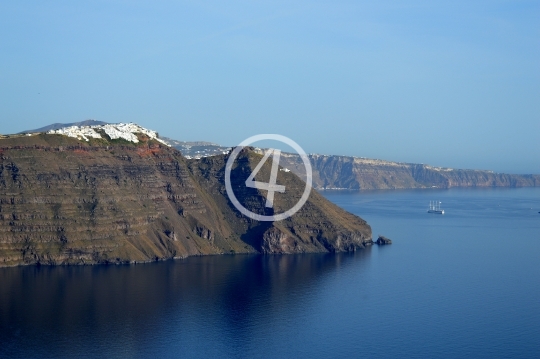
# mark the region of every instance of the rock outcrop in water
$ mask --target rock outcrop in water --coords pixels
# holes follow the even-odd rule
[[[227,198],[224,182],[225,155],[189,161],[176,150],[149,138],[143,134],[138,134],[139,143],[104,138],[86,141],[55,134],[29,135],[0,139],[0,266],[31,264],[81,264],[141,262],[198,255],[232,253],[289,253],[354,251],[372,243],[370,226],[362,219],[339,208],[314,191],[302,209],[290,218],[279,222],[258,222],[240,214]],[[293,173],[279,171],[278,182],[287,187],[286,194],[276,193],[273,210],[265,207],[265,195],[258,190],[244,187],[245,180],[261,159],[261,155],[245,150],[238,156],[232,178],[237,199],[253,212],[263,214],[282,213],[299,200],[305,184]],[[262,179],[269,178],[271,164],[266,164],[259,173]]]
[[[380,235],[376,241],[376,244],[381,245],[385,245],[392,244],[392,242],[389,238]]]

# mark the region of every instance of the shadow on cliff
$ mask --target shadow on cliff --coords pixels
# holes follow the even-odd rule
[[[258,189],[247,187],[245,183],[252,171],[249,164],[249,158],[246,152],[242,151],[237,159],[238,165],[232,169],[230,174],[231,184],[235,195],[240,204],[253,213],[268,216],[274,215],[274,209],[266,207],[266,193],[261,193]],[[243,215],[234,205],[227,195],[227,204],[236,215],[242,218],[245,222],[247,229],[244,233],[240,235],[241,240],[251,246],[260,253],[262,250],[262,242],[264,233],[273,226],[273,222],[267,221],[259,221],[251,219]],[[224,177],[219,180],[224,185]]]

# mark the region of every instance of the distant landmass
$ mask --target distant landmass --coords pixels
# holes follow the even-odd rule
[[[540,174],[507,174],[484,170],[444,168],[425,164],[404,163],[359,157],[332,155],[309,154],[313,172],[313,186],[317,189],[340,189],[355,190],[388,189],[439,188],[464,187],[525,187],[540,186]],[[179,141],[167,137],[159,136],[162,140],[178,150],[188,159],[198,159],[227,153],[232,148],[211,142],[201,141]],[[298,154],[290,154],[282,153],[279,163],[301,177],[305,177],[305,170]],[[69,124],[55,124],[31,131],[25,131],[25,133],[38,132],[74,125],[98,125],[106,123],[90,120]],[[260,148],[258,152],[263,153]]]
[[[338,207],[313,190],[304,206],[293,216],[278,222],[258,222],[239,213],[225,194],[224,171],[228,153],[191,160],[154,137],[156,133],[130,123],[113,126],[61,130],[48,127],[50,132],[4,136],[0,140],[0,266],[39,264],[45,265],[143,262],[198,255],[238,253],[290,253],[355,251],[373,243],[371,228],[364,220]],[[266,191],[245,187],[245,181],[263,157],[246,147],[238,156],[231,177],[236,196],[251,212],[264,215],[283,212],[293,207],[304,192],[305,183],[292,172],[280,171],[278,181],[287,188],[286,196],[276,192],[273,208],[266,208]],[[270,176],[271,165],[267,162],[258,173],[263,181]]]
[[[317,189],[338,189],[357,190],[390,189],[439,188],[464,187],[525,187],[540,186],[540,175],[528,174],[523,175],[498,173],[486,170],[457,169],[433,166],[424,164],[405,163],[359,157],[332,155],[309,154],[313,172],[313,186]],[[189,158],[202,158],[228,152],[231,148],[212,143],[200,142],[183,142],[162,138]],[[302,178],[305,177],[305,169],[299,155],[282,153],[279,163]],[[263,153],[263,149],[257,149],[258,153]]]
[[[205,157],[218,155],[225,154],[229,152],[231,148],[219,145],[211,142],[201,141],[180,141],[176,140],[166,137],[159,137],[166,142],[171,146],[181,151],[184,156],[189,159],[195,158],[196,159]]]
[[[388,189],[439,188],[464,187],[529,187],[540,186],[540,175],[523,175],[496,173],[492,171],[444,168],[421,164],[404,163],[372,159],[344,156],[318,155],[309,155],[313,170],[313,186],[318,189],[344,189],[355,190]],[[299,156],[295,155],[282,155],[281,165],[302,176],[305,171]]]

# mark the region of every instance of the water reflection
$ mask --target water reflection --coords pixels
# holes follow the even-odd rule
[[[123,347],[130,343],[136,347],[138,342],[150,344],[157,331],[172,331],[180,340],[209,331],[220,331],[219,335],[249,336],[249,331],[261,321],[290,312],[296,306],[302,307],[317,290],[318,282],[325,280],[326,276],[353,261],[369,259],[371,248],[351,254],[272,255],[248,255],[199,257],[178,261],[126,266],[57,267],[25,267],[0,269],[0,356],[28,356],[57,355],[77,349],[88,354],[103,345],[114,351],[114,346]]]

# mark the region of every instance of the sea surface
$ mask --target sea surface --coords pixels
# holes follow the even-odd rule
[[[540,354],[540,188],[516,189],[470,189],[350,192],[322,192],[328,199],[365,219],[372,225],[374,238],[380,233],[394,240],[392,245],[371,247],[352,254],[273,255],[234,255],[203,257],[139,265],[68,267],[34,267],[0,268],[0,358],[79,358],[114,357],[121,358],[236,357],[303,358],[537,358]],[[441,200],[445,215],[427,214],[429,200]]]

